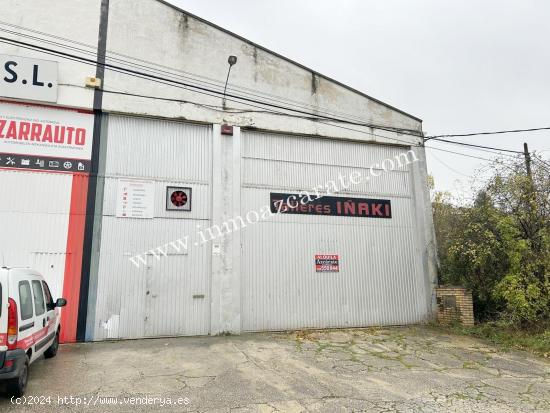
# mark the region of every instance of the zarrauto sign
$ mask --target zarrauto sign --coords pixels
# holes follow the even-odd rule
[[[7,168],[43,170],[50,170],[64,172],[89,172],[93,135],[94,116],[91,112],[0,101],[0,167]]]
[[[309,196],[305,195],[282,193],[270,193],[270,207],[272,213],[293,214],[318,215],[359,217],[372,218],[392,218],[391,204],[391,200],[364,198],[325,196],[317,197],[313,195]]]

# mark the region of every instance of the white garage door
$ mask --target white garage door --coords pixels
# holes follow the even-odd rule
[[[384,199],[391,201],[392,219],[376,219],[363,217],[279,214],[265,221],[250,226],[242,232],[242,318],[243,330],[253,331],[319,327],[335,327],[401,324],[418,322],[426,317],[427,308],[415,225],[411,173],[406,165],[359,185],[353,186],[338,196]],[[271,193],[297,193],[338,178],[339,173],[345,176],[356,170],[367,176],[367,167],[407,151],[403,148],[370,144],[288,136],[256,132],[243,132],[242,153],[243,162],[241,203],[243,216],[251,209],[258,210],[269,202]],[[324,254],[338,255],[339,272],[316,272],[315,256]]]
[[[0,170],[0,265],[32,267],[42,273],[49,284],[54,297],[62,297],[65,268],[68,253],[67,238],[70,214],[72,175],[55,173],[8,170]]]
[[[145,256],[146,262],[137,267],[130,262],[130,257],[189,235],[189,244],[193,244],[197,225],[208,226],[210,221],[211,144],[212,127],[150,119],[110,116],[108,124],[107,151],[99,268],[96,294],[94,339],[127,338],[208,334],[210,326],[210,251],[206,248],[190,248],[187,252],[170,249],[167,257],[157,260],[152,253]],[[151,218],[129,218],[117,217],[117,189],[119,179],[132,179],[151,183],[154,187],[154,211]],[[192,187],[191,211],[169,211],[166,206],[166,189],[170,187]]]

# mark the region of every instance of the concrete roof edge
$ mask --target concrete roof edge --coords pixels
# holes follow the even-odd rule
[[[255,47],[273,55],[316,75],[347,89],[352,92],[360,95],[399,113],[422,123],[422,119],[408,113],[369,95],[341,82],[320,73],[310,68],[291,59],[271,50],[256,43],[248,39],[218,25],[196,15],[180,8],[170,3],[166,0],[154,0],[174,9],[191,17],[214,28],[241,40]]]

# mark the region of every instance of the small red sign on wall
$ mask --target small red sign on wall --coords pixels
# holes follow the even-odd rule
[[[339,255],[335,255],[331,254],[329,255],[325,254],[323,255],[315,255],[315,264],[316,272],[339,272]]]

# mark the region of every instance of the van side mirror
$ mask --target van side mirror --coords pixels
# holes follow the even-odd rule
[[[66,306],[67,302],[67,300],[63,298],[58,298],[55,304],[55,307],[62,307]]]

